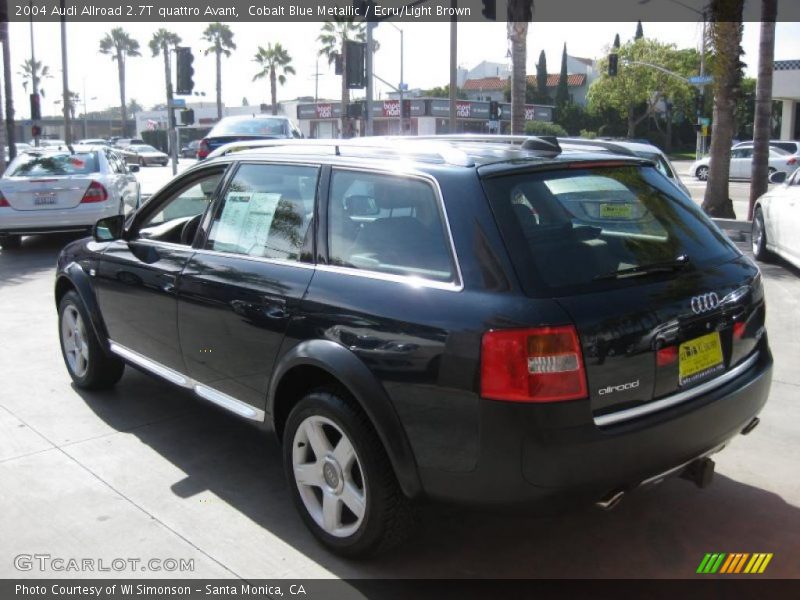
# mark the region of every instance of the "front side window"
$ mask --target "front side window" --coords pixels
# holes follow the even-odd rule
[[[428,279],[440,282],[453,282],[455,278],[453,263],[436,195],[431,185],[418,179],[371,173],[348,171],[335,171],[332,178],[328,217],[328,237],[330,263],[335,265],[390,274]]]
[[[208,242],[208,248],[217,251],[237,253],[255,257],[288,260],[300,260],[313,217],[318,169],[310,166],[245,164],[237,171],[226,191],[222,206],[215,216]]]
[[[190,245],[203,214],[212,200],[219,182],[223,175],[223,171],[219,170],[208,174],[200,179],[196,179],[160,203],[153,213],[146,217],[139,227],[140,237]]]

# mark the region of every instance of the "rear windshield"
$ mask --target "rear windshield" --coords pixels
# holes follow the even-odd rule
[[[681,197],[652,167],[622,166],[591,169],[572,169],[517,174],[488,178],[484,183],[491,205],[519,275],[528,294],[535,295],[556,289],[565,294],[589,292],[610,286],[630,285],[642,277],[607,277],[620,270],[672,261],[683,254],[689,256],[690,268],[718,263],[736,257],[737,251],[691,200]],[[654,277],[675,276],[661,272]]]
[[[772,147],[781,149],[789,153],[796,153],[798,150],[798,143],[794,142],[771,142],[770,144]]]
[[[97,152],[79,152],[74,154],[67,153],[27,154],[21,155],[11,167],[8,176],[23,177],[34,177],[60,175],[83,175],[99,172]]]
[[[215,126],[209,134],[209,137],[236,135],[269,136],[286,136],[286,123],[285,119],[265,118],[223,120]]]

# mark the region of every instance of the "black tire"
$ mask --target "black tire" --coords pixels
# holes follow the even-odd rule
[[[22,241],[22,236],[18,235],[7,235],[5,236],[0,236],[0,248],[7,250],[13,250],[20,249]]]
[[[709,170],[708,166],[703,165],[697,168],[695,174],[698,180],[704,181],[708,181],[708,176]]]
[[[287,420],[282,439],[284,464],[293,501],[304,522],[318,540],[335,553],[350,558],[371,556],[385,551],[401,543],[412,532],[415,519],[413,508],[401,490],[386,452],[368,418],[349,395],[341,390],[318,389],[307,394],[294,406]],[[362,481],[365,501],[362,520],[353,533],[345,537],[333,535],[317,523],[305,504],[295,477],[293,458],[295,447],[295,437],[301,425],[309,418],[322,418],[333,422],[351,442],[357,461],[355,465]],[[302,448],[304,444],[298,441],[298,448]],[[323,488],[317,487],[321,497]]]
[[[759,205],[755,210],[752,225],[751,232],[752,248],[754,256],[758,261],[765,262],[770,260],[775,256],[767,248],[767,237],[763,215],[761,207]]]
[[[80,297],[76,292],[71,290],[64,295],[59,304],[59,319],[58,324],[60,345],[67,370],[77,387],[84,389],[106,389],[114,386],[121,378],[125,367],[124,362],[116,357],[110,356],[104,351],[90,323],[90,318]],[[83,322],[82,338],[85,343],[87,351],[86,366],[85,370],[78,370],[71,364],[65,344],[69,343],[65,340],[64,325],[65,315],[76,310]]]

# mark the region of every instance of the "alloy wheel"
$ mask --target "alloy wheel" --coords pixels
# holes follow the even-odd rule
[[[363,522],[366,513],[367,491],[362,468],[353,444],[341,427],[330,419],[319,415],[313,415],[305,419],[297,429],[293,440],[292,459],[293,474],[303,503],[310,516],[327,534],[342,538],[353,535]]]
[[[76,377],[83,377],[87,372],[89,365],[89,349],[85,326],[82,317],[75,306],[69,304],[64,311],[61,323],[61,335],[65,354],[69,368]]]

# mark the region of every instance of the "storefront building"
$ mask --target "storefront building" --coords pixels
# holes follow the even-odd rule
[[[400,101],[394,99],[374,101],[372,107],[373,135],[430,135],[446,133],[509,133],[511,108],[510,103],[498,103],[499,118],[495,120],[490,119],[491,102],[460,100],[456,102],[457,121],[453,131],[449,126],[449,100],[440,98],[415,98],[404,101],[406,105],[405,116],[402,112]],[[318,102],[297,105],[297,119],[301,131],[309,138],[340,138],[341,120],[341,102]],[[360,101],[349,105],[348,112],[351,119],[346,137],[359,136],[365,131],[364,118],[364,103]],[[525,112],[526,121],[553,121],[553,106],[526,105]],[[404,126],[401,130],[401,116]]]

